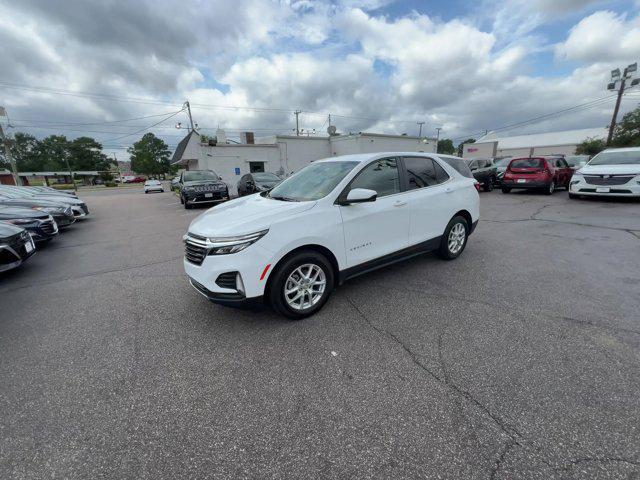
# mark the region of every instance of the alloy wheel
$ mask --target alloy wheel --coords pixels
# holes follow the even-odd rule
[[[296,268],[288,277],[284,284],[284,297],[289,307],[296,311],[300,311],[308,309],[317,304],[322,297],[325,291],[327,283],[325,272],[320,266],[310,263],[306,263]]]
[[[465,226],[461,223],[456,223],[451,229],[449,233],[448,240],[448,247],[450,252],[455,255],[460,252],[464,245],[466,236],[466,230]]]

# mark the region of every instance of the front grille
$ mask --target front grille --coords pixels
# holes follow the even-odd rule
[[[89,214],[89,211],[87,206],[84,202],[82,205],[81,203],[81,207],[85,214]]]
[[[53,234],[55,231],[53,220],[46,220],[41,224],[41,228],[44,233],[49,234]]]
[[[631,190],[625,189],[609,189],[609,191],[603,193],[620,194],[631,194],[632,192]],[[598,191],[594,188],[582,188],[578,190],[580,191],[579,192],[591,193],[595,193]]]
[[[237,272],[228,272],[226,273],[220,274],[216,280],[216,284],[222,288],[228,289],[237,290],[236,281]]]
[[[185,258],[191,263],[197,265],[201,265],[208,252],[209,249],[190,241],[188,237],[185,243]]]
[[[208,184],[204,185],[197,185],[193,187],[195,191],[200,192],[209,192],[219,190],[221,189],[221,187],[214,184]]]
[[[588,184],[595,185],[609,186],[612,185],[622,185],[627,183],[635,177],[631,175],[608,176],[610,175],[584,175],[585,182]]]

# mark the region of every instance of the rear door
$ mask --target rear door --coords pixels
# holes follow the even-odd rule
[[[410,217],[409,238],[409,245],[415,245],[441,236],[454,213],[453,209],[458,202],[454,201],[456,186],[454,182],[436,160],[428,157],[412,157],[408,156],[403,158],[403,170],[406,174],[406,197],[409,204]]]
[[[376,201],[339,206],[343,222],[343,226],[347,266],[352,267],[403,249],[408,246],[409,226],[409,210],[408,203],[402,190],[399,167],[399,158],[377,159],[362,169],[341,195],[345,197],[350,189],[361,188],[375,190],[378,194]]]

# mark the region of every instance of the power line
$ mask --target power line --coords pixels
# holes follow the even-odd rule
[[[130,136],[135,135],[151,128],[167,120],[184,111],[184,109],[175,112],[164,118],[158,122],[153,124],[149,126],[138,130],[134,132],[117,137],[104,141],[106,142],[113,141],[121,139]]]

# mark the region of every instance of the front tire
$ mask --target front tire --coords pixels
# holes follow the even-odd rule
[[[469,230],[469,226],[467,220],[461,216],[455,216],[448,224],[443,235],[439,249],[437,253],[442,259],[449,260],[453,260],[462,254],[466,246]]]
[[[268,300],[274,310],[292,320],[299,320],[311,316],[321,309],[328,299],[334,286],[334,272],[330,262],[324,255],[312,250],[304,250],[296,253],[284,261],[273,273],[270,279],[268,294]]]
[[[484,185],[484,190],[487,192],[489,192],[493,191],[494,187],[494,179],[491,177],[487,179]]]

